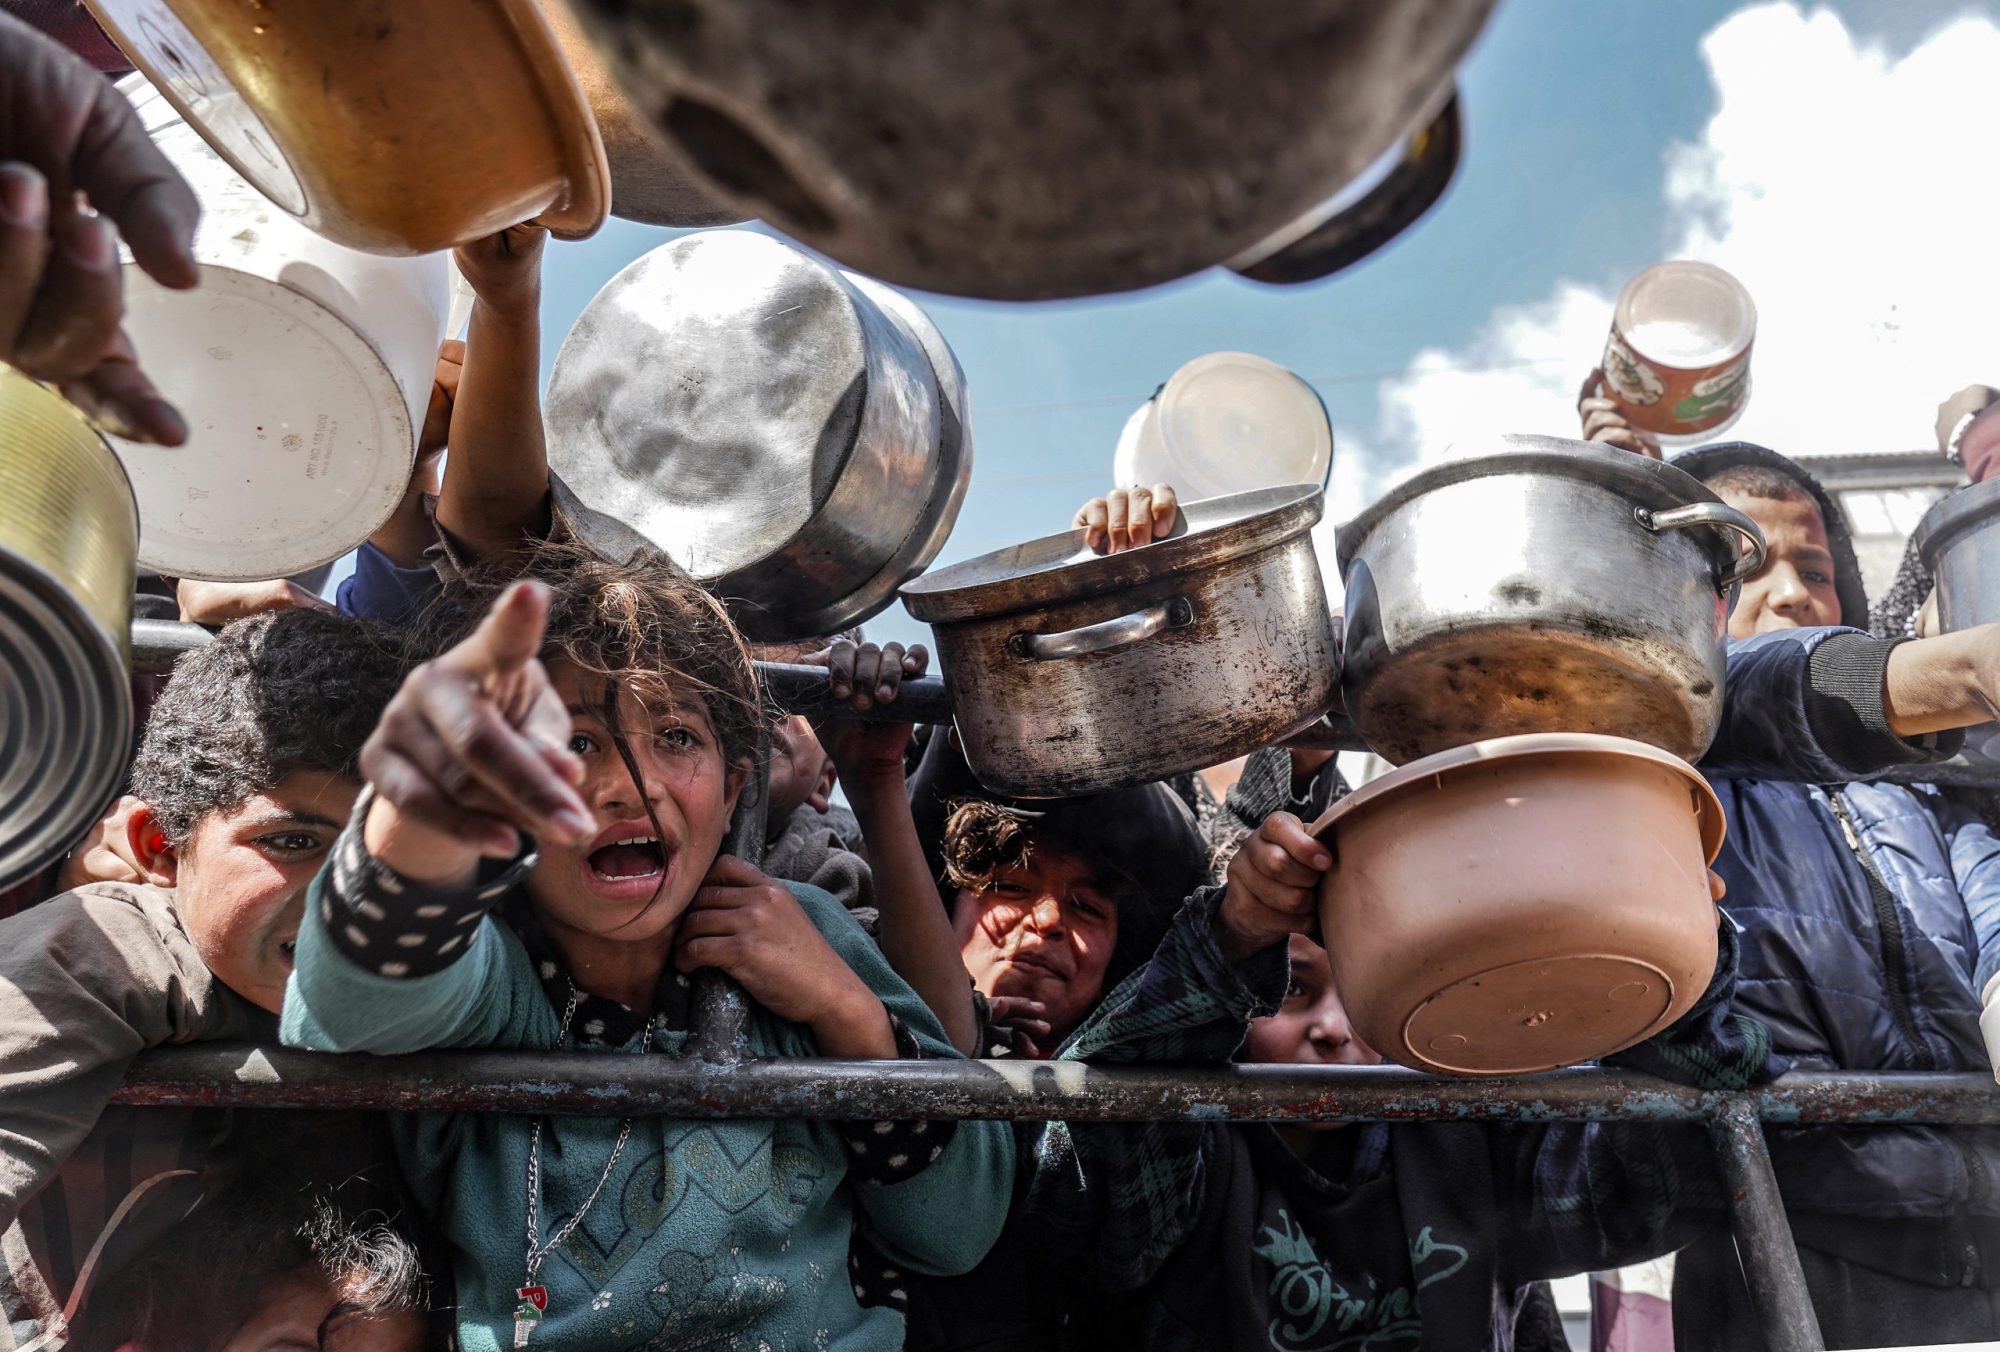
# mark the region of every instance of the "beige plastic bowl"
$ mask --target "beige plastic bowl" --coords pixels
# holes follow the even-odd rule
[[[1313,828],[1337,856],[1321,888],[1321,918],[1337,986],[1360,1036],[1393,1060],[1419,1070],[1460,1075],[1525,1074],[1600,1057],[1653,1036],[1687,1011],[1707,988],[1717,957],[1717,916],[1706,874],[1725,833],[1720,805],[1704,779],[1683,760],[1642,742],[1591,734],[1534,734],[1480,742],[1418,760],[1365,786],[1333,807]]]

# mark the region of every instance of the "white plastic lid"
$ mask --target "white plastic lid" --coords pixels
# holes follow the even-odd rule
[[[246,272],[203,264],[199,291],[168,292],[129,263],[124,269],[126,327],[145,370],[185,416],[191,432],[186,446],[165,448],[110,439],[132,483],[140,514],[138,561],[145,568],[178,577],[243,581],[289,576],[337,558],[368,537],[394,510],[409,484],[413,434],[403,392],[380,356],[349,324],[300,292]]]
[[[1190,500],[1291,484],[1328,482],[1333,450],[1332,428],[1323,404],[1310,385],[1282,366],[1263,357],[1241,352],[1217,352],[1198,357],[1183,365],[1152,400],[1128,421],[1113,465],[1119,484],[1167,482]]]

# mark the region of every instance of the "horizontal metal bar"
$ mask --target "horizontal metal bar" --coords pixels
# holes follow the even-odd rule
[[[727,1117],[796,1117],[855,1120],[938,1118],[1131,1121],[1696,1120],[1712,1117],[1734,1102],[1765,1121],[1784,1123],[2000,1123],[2000,1091],[1989,1076],[1801,1073],[1742,1096],[1708,1093],[1638,1074],[1579,1068],[1519,1079],[1439,1080],[1393,1067],[1215,1066],[1095,1066],[1071,1062],[1020,1061],[771,1059],[720,1067],[689,1059],[525,1052],[434,1052],[392,1057],[342,1056],[231,1044],[197,1044],[153,1050],[136,1059],[115,1098],[126,1104]]]

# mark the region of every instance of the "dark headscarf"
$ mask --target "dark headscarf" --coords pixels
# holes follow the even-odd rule
[[[1812,498],[1820,511],[1834,565],[1836,592],[1841,605],[1841,623],[1866,630],[1869,626],[1868,604],[1849,523],[1838,503],[1808,471],[1791,459],[1772,450],[1745,442],[1730,442],[1698,447],[1673,458],[1671,464],[1705,483],[1731,468],[1753,467],[1773,473],[1793,483]]]
[[[1101,994],[1106,994],[1151,957],[1186,898],[1207,882],[1207,845],[1184,801],[1163,783],[1075,798],[1020,800],[981,787],[951,736],[941,729],[930,738],[909,781],[912,815],[929,864],[942,896],[950,897],[955,889],[946,878],[942,851],[946,821],[960,803],[982,800],[1028,817],[1032,837],[1070,850],[1126,881],[1119,898],[1119,930]]]

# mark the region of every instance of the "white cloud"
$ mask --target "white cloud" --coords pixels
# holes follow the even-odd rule
[[[1991,72],[2000,69],[2000,25],[1976,16],[1956,20],[1901,57],[1853,36],[1833,12],[1780,2],[1745,8],[1722,22],[1702,41],[1716,106],[1698,141],[1670,147],[1662,182],[1664,256],[1704,258],[1735,273],[1754,294],[1760,313],[1750,408],[1729,434],[1805,455],[1930,447],[1935,405],[1971,380],[2000,384],[2000,187],[1991,167],[2000,125]],[[1573,435],[1575,386],[1599,355],[1614,296],[1567,280],[1540,303],[1498,309],[1463,348],[1422,351],[1402,374],[1382,383],[1373,432],[1344,431],[1331,511],[1343,518],[1416,466],[1367,455],[1366,447],[1416,448],[1420,465],[1444,459],[1451,443],[1498,431],[1533,430]]]

